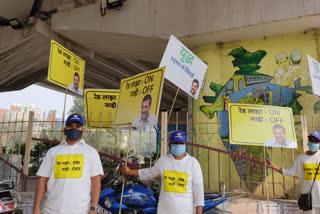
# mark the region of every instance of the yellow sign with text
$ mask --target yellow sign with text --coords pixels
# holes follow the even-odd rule
[[[85,105],[85,109],[87,121],[87,128],[113,128],[113,125],[119,98],[120,90],[93,89],[86,89],[84,93]]]
[[[138,128],[148,126],[156,126],[160,103],[163,85],[165,68],[164,67],[156,69],[150,71],[139,74],[130,78],[124,79],[121,82],[120,91],[120,95],[115,119],[115,123],[114,123],[116,127],[128,127],[130,126]]]
[[[305,163],[304,165],[303,163],[304,179],[305,180],[314,180],[315,174],[317,170],[318,164],[319,163]],[[319,169],[317,174],[315,180],[320,180],[320,169]]]
[[[79,154],[75,155],[56,155],[55,159],[54,170],[54,178],[56,179],[75,178],[81,178],[82,176],[84,161],[84,156]]]
[[[51,40],[51,44],[50,55],[48,70],[48,81],[52,82],[73,92],[79,95],[83,96],[84,81],[85,65],[85,61],[77,56],[67,49],[53,40]]]
[[[230,144],[248,145],[252,145],[272,147],[293,148],[297,148],[293,115],[291,108],[263,105],[239,104],[235,103],[233,104],[229,104],[229,126]]]
[[[185,193],[187,192],[188,174],[189,173],[183,172],[167,170],[164,170],[163,176],[164,190],[165,192],[178,193]]]

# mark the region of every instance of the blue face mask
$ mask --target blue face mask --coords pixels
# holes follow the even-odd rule
[[[320,144],[316,144],[309,141],[308,140],[308,144],[307,144],[311,152],[315,152],[319,150],[319,146]]]
[[[64,132],[64,133],[68,139],[74,141],[82,137],[82,131],[75,128],[74,128],[67,130],[66,128]]]
[[[186,151],[186,145],[184,144],[171,144],[171,148],[170,152],[176,156],[179,156],[185,153]]]

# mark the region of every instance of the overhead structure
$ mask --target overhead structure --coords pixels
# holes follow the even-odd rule
[[[0,92],[18,90],[35,83],[61,92],[62,89],[46,81],[48,68],[50,40],[53,39],[65,46],[86,61],[85,84],[83,88],[119,89],[121,79],[127,78],[132,76],[158,67],[170,35],[173,34],[191,50],[206,44],[222,45],[226,42],[263,38],[274,35],[296,32],[301,32],[320,27],[320,6],[318,0],[302,1],[297,0],[273,1],[258,1],[254,4],[246,0],[221,1],[217,0],[210,1],[184,0],[179,1],[165,0],[114,1],[106,0],[26,0],[18,4],[16,0],[5,0],[0,3],[0,20],[10,20],[16,18],[24,28],[16,29],[7,24],[0,25]],[[172,83],[165,81],[160,110],[169,109],[173,101],[177,88]],[[177,98],[174,108],[188,108],[188,95],[182,91]],[[115,5],[117,9],[108,9]],[[116,6],[114,2],[119,2]]]

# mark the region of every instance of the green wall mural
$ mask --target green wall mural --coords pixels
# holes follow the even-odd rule
[[[314,39],[314,34],[311,33],[307,35],[301,34],[295,34],[260,40],[245,41],[227,44],[220,46],[213,45],[200,48],[195,50],[196,54],[208,63],[208,71],[205,79],[206,83],[203,89],[201,98],[194,102],[194,113],[200,110],[202,116],[196,119],[200,122],[207,120],[215,120],[220,124],[217,128],[220,134],[220,142],[224,145],[225,149],[233,153],[240,154],[258,159],[262,159],[261,147],[229,145],[228,120],[228,103],[239,103],[269,105],[291,107],[295,116],[296,124],[300,124],[299,116],[303,114],[314,117],[320,110],[320,101],[316,96],[312,95],[311,84],[309,73],[307,66],[306,54],[316,55],[316,49],[311,43],[315,44],[315,40],[307,42],[307,38]],[[265,175],[261,166],[251,163],[249,161],[233,158],[233,163],[238,174],[244,183],[249,192],[260,194],[257,188],[263,180]],[[299,153],[302,149],[302,145],[301,137],[298,137]],[[273,159],[280,159],[279,152],[275,150]],[[292,163],[292,160],[284,160],[288,166]],[[210,143],[214,145],[218,145],[215,141]],[[284,151],[289,154],[291,151]],[[270,150],[267,155],[270,156]],[[293,48],[291,44],[295,44]]]

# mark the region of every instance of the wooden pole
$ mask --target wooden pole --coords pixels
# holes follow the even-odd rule
[[[28,125],[26,141],[25,153],[24,162],[24,166],[23,171],[26,176],[28,176],[29,164],[30,160],[30,156],[32,140],[33,125],[34,121],[34,113],[35,112],[31,111],[29,113]]]
[[[200,142],[200,126],[199,119],[199,115],[198,113],[200,112],[196,112],[197,124],[197,129],[196,138],[197,142],[196,142],[199,146]],[[197,147],[196,150],[196,157],[198,161],[199,159],[199,147]]]
[[[143,156],[142,155],[141,153],[142,153],[141,149],[142,141],[141,131],[141,127],[139,127],[139,155]]]
[[[4,159],[7,161],[6,157],[9,149],[8,148],[8,144],[10,132],[10,128],[11,122],[10,124],[11,118],[11,114],[10,112],[9,119],[8,128],[8,132],[6,137],[5,152]]]
[[[312,131],[315,131],[315,127],[314,116],[311,116],[312,120]]]
[[[285,149],[281,148],[281,154],[282,168],[284,168],[284,150]],[[286,176],[282,175],[283,179],[283,188],[284,196],[286,194],[286,190],[285,185],[286,187],[285,182],[285,177]]]
[[[20,154],[21,152],[22,136],[24,124],[24,120],[25,112],[23,112],[23,114],[21,122],[22,123],[21,126],[21,130],[19,140],[18,156],[18,167],[20,170],[21,165]]]
[[[296,181],[295,176],[293,176],[294,188],[294,196],[296,193]],[[294,149],[291,149],[292,155],[292,160],[294,163],[295,158],[294,151]]]
[[[179,116],[179,112],[177,110],[176,115],[176,131],[178,131],[178,122]]]
[[[151,149],[152,145],[151,140],[152,136],[151,129],[151,125],[149,128],[149,139],[150,153],[150,169],[152,165],[152,147]]]
[[[43,117],[41,129],[41,138],[44,138],[44,132],[43,134],[44,127],[45,115],[45,111],[43,114]],[[39,166],[40,164],[40,159],[42,155],[42,147],[43,143],[40,143],[40,148],[39,157],[38,161],[39,159]]]
[[[66,104],[67,92],[67,88],[65,91],[64,105],[62,118],[61,131],[60,141],[63,141],[63,135],[64,127],[65,113]]]
[[[302,131],[303,147],[303,152],[309,151],[308,150],[308,145],[307,147],[308,138],[307,123],[307,119],[305,115],[301,115],[301,121]]]
[[[2,145],[1,138],[3,136],[0,136],[0,155],[4,154],[3,153]]]
[[[53,140],[54,124],[55,121],[53,119],[51,122],[51,131],[49,139]],[[63,121],[62,122],[63,124]]]
[[[92,121],[93,116],[93,112],[90,112],[90,116],[89,123],[91,124],[90,127],[90,144],[93,145],[93,140],[92,131],[92,127],[91,129],[92,125],[92,123],[93,119]]]
[[[115,136],[116,149],[116,157],[119,158],[120,156],[118,145],[117,132],[115,127],[114,130],[115,134],[114,132]]]
[[[161,112],[161,155],[163,155],[167,154],[167,131],[168,121],[168,117],[167,119],[168,113],[166,112]]]
[[[13,142],[13,148],[12,152],[14,153],[15,144],[16,140],[15,142],[16,132],[17,120],[18,116],[18,112],[16,112],[15,123],[14,122],[14,127],[13,131],[14,129]]]
[[[270,213],[269,204],[269,197],[268,188],[267,177],[267,173],[266,158],[266,151],[265,147],[266,149],[265,145],[263,148],[264,148],[264,166],[265,174],[264,172],[265,176],[265,186],[267,199],[268,213],[268,214]]]
[[[208,166],[207,164],[208,170],[208,190],[210,190],[210,151],[209,149],[207,150],[208,152]],[[207,145],[208,147],[210,146],[209,139],[209,119],[207,116]],[[218,185],[220,185],[220,158],[219,156],[218,159]],[[221,154],[219,153],[218,153],[218,156]]]
[[[130,127],[129,134],[129,139],[127,151],[125,162],[125,167],[127,167],[127,164],[130,150],[131,138],[132,131],[132,127]],[[125,178],[123,178],[122,190],[121,195],[120,201],[119,214],[121,214],[121,209],[123,197],[124,188],[125,182]]]
[[[178,88],[174,99],[170,110],[168,121],[170,120],[171,115],[175,102],[178,95],[180,89]]]
[[[98,149],[98,151],[101,151],[101,145],[102,141],[101,143],[102,131],[102,112],[100,112],[100,128],[99,132],[100,130],[99,134]]]
[[[274,177],[274,171],[272,168],[272,179],[273,193],[274,198],[276,196],[275,192]],[[271,161],[273,161],[273,147],[271,147]]]

